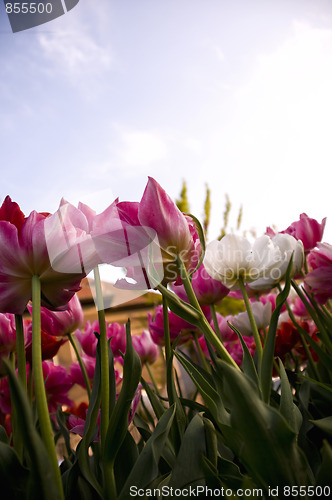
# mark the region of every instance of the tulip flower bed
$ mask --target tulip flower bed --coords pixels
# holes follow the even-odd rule
[[[63,200],[54,214],[32,212],[27,218],[8,196],[0,207],[0,471],[2,498],[58,500],[188,497],[281,498],[294,497],[328,497],[331,491],[332,437],[332,245],[322,242],[325,220],[320,223],[304,214],[284,231],[276,233],[270,228],[253,242],[232,233],[206,244],[203,228],[194,216],[182,213],[155,179],[150,178],[140,202],[114,202],[100,215],[81,203],[77,208]],[[147,318],[147,329],[138,335],[131,335],[130,322],[125,325],[106,322],[99,268],[104,263],[126,269],[126,276],[115,283],[116,288],[159,292],[162,302]],[[93,270],[96,290],[96,321],[84,324],[82,307],[76,295],[83,278]],[[54,364],[54,358],[63,343],[70,342],[78,359],[67,368]],[[86,390],[86,402],[75,406],[69,392],[76,383]],[[165,388],[154,378],[154,363],[165,366]],[[61,437],[67,452],[59,458],[56,444]],[[73,435],[79,436],[79,444],[73,448]],[[143,366],[150,377],[142,377]]]

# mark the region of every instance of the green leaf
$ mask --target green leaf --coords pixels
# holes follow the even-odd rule
[[[29,475],[29,471],[22,466],[14,449],[0,440],[0,472],[1,494],[1,499],[9,498],[17,500],[26,498],[26,492]]]
[[[175,408],[176,416],[174,420],[170,435],[170,439],[175,450],[178,451],[186,426],[186,415],[181,403],[180,399],[176,390],[173,366],[173,356],[175,351],[172,350],[169,358],[167,361],[166,371],[167,389],[169,400],[169,404],[175,404]]]
[[[101,497],[87,480],[83,477],[79,467],[77,460],[69,470],[65,471],[62,476],[64,484],[65,498],[69,500],[99,500]]]
[[[106,463],[108,463],[108,467],[113,465],[117,454],[126,435],[128,426],[128,417],[130,408],[140,380],[142,368],[139,356],[133,347],[129,325],[127,323],[126,333],[127,339],[126,350],[124,358],[123,371],[123,381],[121,390],[117,402],[111,415],[105,442],[105,447],[104,458]]]
[[[175,314],[189,323],[195,326],[200,326],[202,319],[202,314],[195,307],[179,298],[176,294],[162,285],[158,285],[158,290],[167,298],[168,302],[169,309]]]
[[[221,398],[218,392],[214,388],[206,379],[198,369],[193,363],[177,353],[175,355],[192,379],[195,384],[208,407],[210,411],[217,423],[221,423],[227,425],[229,421],[229,416],[225,409]]]
[[[118,500],[127,500],[130,496],[130,486],[134,485],[138,488],[146,488],[152,481],[158,477],[159,471],[158,464],[164,448],[173,420],[175,413],[175,407],[173,406],[168,409],[162,416],[157,425],[151,437],[147,442],[129,475],[125,484],[118,497]]]
[[[134,418],[134,423],[137,429],[140,433],[144,441],[147,442],[150,437],[151,437],[152,433],[148,425],[140,416],[136,414]],[[168,436],[162,455],[162,457],[166,462],[172,468],[175,462],[175,455],[174,448],[170,441],[170,439]]]
[[[330,416],[317,420],[308,420],[311,422],[317,427],[330,436],[332,436],[332,416]]]
[[[215,468],[217,467],[218,451],[218,441],[216,432],[214,426],[211,421],[207,418],[203,417],[204,428],[205,432],[206,450],[206,457],[209,461]]]
[[[288,265],[285,277],[285,283],[284,288],[278,295],[276,299],[276,306],[274,311],[273,311],[269,328],[264,344],[260,377],[263,400],[268,403],[270,398],[273,368],[273,364],[275,348],[275,342],[279,316],[283,305],[287,299],[290,289],[291,281],[290,277],[293,259],[293,255]]]
[[[99,413],[101,397],[100,384],[101,375],[100,368],[100,342],[98,338],[96,353],[96,361],[94,377],[91,395],[84,428],[84,434],[82,440],[79,445],[77,451],[77,458],[80,470],[83,476],[88,482],[93,487],[100,497],[102,497],[102,489],[98,481],[94,472],[91,468],[91,461],[89,457],[89,447],[95,436],[97,431],[97,422]],[[76,471],[76,465],[72,472]]]
[[[6,432],[5,428],[1,425],[0,426],[0,442],[7,443],[8,443],[9,439]]]
[[[60,431],[64,439],[67,452],[69,457],[74,455],[74,453],[71,447],[70,438],[70,434],[67,428],[66,423],[66,414],[62,411],[63,410],[59,407],[56,413],[56,416]]]
[[[222,481],[222,485],[232,489],[234,492],[243,486],[244,478],[245,477],[241,472],[238,466],[231,461],[226,459],[222,457],[218,457],[218,467],[220,480]]]
[[[302,334],[305,338],[308,343],[316,353],[319,357],[320,362],[330,371],[332,371],[332,360],[331,358],[320,346],[306,331],[301,329]]]
[[[121,491],[121,490],[124,485],[126,480],[134,466],[135,463],[139,455],[137,446],[132,436],[128,430],[126,435],[117,454],[114,466],[114,474],[116,479],[116,483],[117,491]]]
[[[28,467],[31,475],[29,485],[32,496],[38,492],[38,497],[47,500],[58,500],[58,491],[50,458],[43,442],[34,425],[34,418],[27,396],[20,383],[11,365],[4,360],[5,367],[8,377],[12,405],[17,413],[20,417],[20,430],[26,455]]]
[[[199,485],[205,485],[203,464],[202,460],[202,456],[206,455],[205,428],[202,418],[199,414],[196,414],[189,424],[184,434],[180,449],[174,466],[172,472],[171,478],[169,482],[169,486],[175,489],[182,488],[190,486],[195,487]]]
[[[279,364],[281,383],[280,412],[293,430],[298,433],[302,423],[302,417],[301,413],[293,401],[293,397],[291,389],[285,369],[281,360],[279,358]]]
[[[116,379],[114,367],[114,356],[111,347],[110,342],[111,344],[111,339],[112,338],[108,339],[108,348],[109,370],[109,375],[110,395],[109,414],[111,415],[116,403]]]
[[[247,345],[244,340],[242,335],[231,323],[227,322],[228,326],[237,334],[240,340],[242,346],[243,352],[242,370],[250,377],[257,386],[260,391],[260,385],[258,376],[254,361],[252,356]]]
[[[322,389],[328,393],[332,394],[332,386],[329,384],[317,381],[317,380],[310,377],[305,376],[301,374],[299,374],[299,378],[300,378],[309,382],[309,385],[312,384]]]
[[[152,433],[146,421],[143,419],[136,413],[133,420],[135,426],[141,435],[143,439],[145,442],[150,438]]]
[[[316,485],[321,485],[322,487],[327,486],[332,487],[332,477],[331,473],[332,467],[332,448],[328,442],[324,440],[321,454],[322,452],[322,462],[316,476]]]
[[[262,401],[258,395],[250,378],[222,361],[221,366],[224,373],[224,380],[225,390],[231,404],[231,427],[230,432],[222,429],[226,443],[236,454],[256,483],[266,491],[270,487],[289,485],[309,485],[313,479],[311,470],[301,449],[296,444],[296,434],[278,411]]]

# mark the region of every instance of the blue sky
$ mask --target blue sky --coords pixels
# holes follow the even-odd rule
[[[267,225],[276,224],[281,231],[303,212],[318,219],[328,216],[325,240],[332,243],[330,170],[332,158],[332,2],[328,0],[123,0],[80,0],[79,4],[66,15],[39,27],[13,34],[1,2],[0,17],[0,103],[1,199],[8,193],[28,213],[32,210],[55,211],[62,196],[75,204],[81,199],[100,212],[118,196],[123,200],[140,200],[148,175],[154,176],[173,198],[178,197],[183,179],[187,181],[192,213],[200,218],[203,210],[205,182],[210,186],[212,203],[211,239],[219,234],[227,192],[233,205],[230,226],[235,227],[239,206],[243,205],[243,229],[255,228],[260,235]]]

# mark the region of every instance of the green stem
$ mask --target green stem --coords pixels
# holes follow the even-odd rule
[[[170,406],[174,404],[174,398],[173,393],[174,387],[172,375],[173,366],[171,363],[172,355],[172,351],[170,335],[167,298],[164,296],[162,297],[163,303],[163,317],[164,335],[165,349],[166,369],[167,373],[166,377],[167,383],[167,392]]]
[[[332,315],[328,308],[327,309],[326,305],[321,305],[321,308],[326,315],[327,315],[329,319],[332,319]]]
[[[200,345],[196,334],[194,334],[194,340],[198,355],[205,370],[209,373],[210,373],[210,368],[208,364],[205,356]]]
[[[32,360],[34,383],[36,405],[40,428],[43,441],[50,457],[52,467],[59,495],[59,499],[64,499],[63,487],[55,447],[51,422],[48,408],[42,368],[41,328],[41,287],[39,275],[32,276]]]
[[[291,309],[286,299],[285,303],[287,310],[289,316],[292,322],[297,329],[299,333],[300,339],[307,356],[310,365],[312,370],[315,375],[316,379],[320,381],[320,377],[315,363],[313,359],[308,345],[302,333],[302,329],[301,325],[297,322],[292,310]]]
[[[103,453],[109,421],[110,390],[109,369],[109,361],[105,314],[100,275],[98,265],[94,270],[94,275],[96,294],[96,299],[98,312],[98,316],[100,335],[101,365],[101,405],[100,428],[101,451]]]
[[[186,269],[182,260],[180,256],[177,256],[177,261],[182,281],[187,295],[191,305],[200,313],[201,317],[200,326],[206,338],[212,345],[215,349],[218,355],[232,366],[238,370],[240,370],[239,366],[236,363],[230,355],[224,346],[217,334],[214,332],[206,318],[196,297],[194,292]]]
[[[76,344],[71,333],[69,333],[68,336],[70,343],[71,344],[73,348],[81,370],[84,380],[88,396],[89,400],[90,399],[91,393],[91,388],[89,379],[87,374],[86,369],[78,349]]]
[[[186,424],[186,416],[177,393],[175,383],[175,378],[177,381],[177,374],[173,367],[173,349],[171,344],[169,324],[168,307],[167,297],[163,294],[163,317],[164,331],[165,347],[166,369],[166,386],[169,406],[175,405],[176,409],[176,416],[174,420],[174,426],[172,426],[171,433],[174,446],[177,452],[179,451]]]
[[[258,373],[260,373],[262,360],[263,350],[261,341],[257,326],[252,310],[248,295],[245,286],[244,282],[242,277],[240,276],[238,281],[239,283],[242,294],[246,307],[247,312],[249,317],[251,327],[255,342],[257,355],[258,359]]]
[[[215,330],[215,332],[219,335],[220,339],[222,339],[220,330],[216,313],[215,306],[216,305],[212,304],[210,306],[210,310],[213,321],[214,326]]]
[[[13,445],[14,449],[15,449],[21,463],[23,462],[23,443],[22,436],[20,431],[19,418],[15,405],[12,406],[11,417],[12,435]],[[16,365],[15,352],[10,353],[9,361],[13,370],[15,371]]]
[[[104,473],[107,478],[107,480],[105,480],[105,500],[114,500],[118,497],[117,493],[116,482],[114,473],[114,469],[113,465],[108,464],[104,464]]]
[[[17,364],[18,370],[18,376],[24,388],[25,392],[27,391],[27,378],[26,367],[25,344],[24,335],[23,322],[22,315],[15,314],[16,339]]]
[[[30,362],[29,366],[28,385],[27,389],[28,395],[28,399],[30,403],[32,403],[33,397],[33,374],[32,363]]]
[[[151,381],[155,390],[156,394],[159,395],[160,395],[157,384],[155,380],[155,378],[150,367],[150,365],[147,361],[145,364],[145,365]]]

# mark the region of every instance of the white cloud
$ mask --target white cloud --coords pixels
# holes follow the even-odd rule
[[[220,46],[211,39],[208,39],[204,41],[203,46],[209,50],[216,58],[217,60],[221,62],[225,60],[225,55],[223,51]]]
[[[73,32],[58,32],[45,34],[41,32],[38,37],[40,45],[43,51],[45,58],[55,66],[54,70],[57,71],[60,69],[70,77],[76,76],[79,74],[83,74],[102,69],[107,69],[111,66],[112,58],[108,50],[97,44],[91,36],[82,32],[75,31]]]
[[[202,142],[196,138],[191,136],[187,136],[183,141],[183,146],[188,150],[193,153],[197,155],[201,155],[203,151],[203,149]]]
[[[332,98],[331,94],[332,74],[332,31],[324,29],[315,29],[304,23],[294,22],[293,36],[288,39],[273,53],[260,55],[251,79],[241,90],[239,94],[239,104],[244,106],[244,114],[249,115],[251,122],[265,135],[270,132],[273,141],[275,131],[286,139],[289,134],[294,138],[304,138],[313,133],[315,138],[326,130],[326,125],[330,130],[331,124]]]
[[[135,130],[131,131],[127,131],[122,134],[120,157],[128,167],[135,167],[142,168],[153,166],[153,164],[166,158],[168,154],[168,149],[165,140],[158,132],[152,131],[146,131]]]
[[[56,78],[60,75],[70,81],[74,86],[86,90],[94,83],[104,77],[105,72],[113,67],[114,58],[110,43],[109,31],[105,29],[104,22],[94,5],[80,3],[75,9],[53,21],[51,31],[40,30],[37,37],[38,45],[38,51],[35,56],[42,56],[44,61],[41,65],[45,73]],[[95,87],[92,92],[96,92]]]

